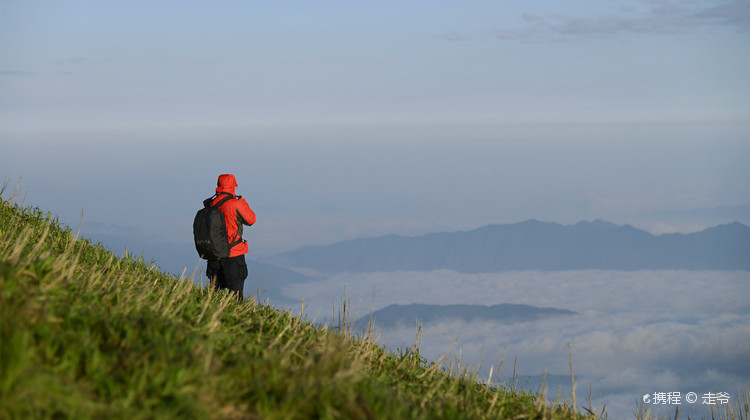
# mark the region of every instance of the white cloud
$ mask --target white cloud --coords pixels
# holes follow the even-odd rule
[[[37,74],[36,72],[17,70],[0,70],[0,76],[32,76]]]
[[[611,36],[626,33],[665,34],[692,33],[702,28],[723,26],[744,30],[750,29],[750,2],[739,0],[715,6],[708,7],[695,1],[646,0],[617,6],[613,8],[611,13],[593,16],[553,15],[546,19],[541,15],[534,12],[524,13],[523,18],[533,25],[514,29],[504,29],[498,32],[499,38],[531,41],[549,39],[573,39],[591,36]]]
[[[441,34],[440,35],[441,38],[448,41],[464,41],[471,40],[469,36],[463,33],[452,31],[448,31]]]
[[[735,26],[745,30],[750,29],[750,3],[746,0],[736,0],[708,8],[698,13],[698,17],[712,20],[719,24],[724,25]]]
[[[533,21],[542,20],[543,18],[537,14],[532,12],[527,12],[522,15],[525,20],[529,21]]]

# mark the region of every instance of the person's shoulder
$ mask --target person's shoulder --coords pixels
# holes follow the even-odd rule
[[[226,204],[231,205],[229,206],[235,207],[244,205],[248,205],[245,199],[240,195],[235,195],[232,199],[228,200]]]

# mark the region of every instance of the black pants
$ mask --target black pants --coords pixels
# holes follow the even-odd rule
[[[234,257],[228,258],[224,258],[220,260],[208,260],[206,274],[211,281],[211,283],[216,290],[223,289],[227,289],[238,294],[238,300],[244,300],[243,288],[245,279],[247,278],[248,272],[244,254]]]

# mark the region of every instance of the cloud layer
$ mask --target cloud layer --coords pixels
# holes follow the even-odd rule
[[[650,270],[630,272],[588,270],[563,272],[520,271],[469,276],[442,270],[429,273],[408,272],[342,275],[324,281],[295,285],[286,289],[284,294],[292,299],[304,297],[311,317],[330,318],[333,305],[341,302],[345,286],[353,307],[359,307],[359,316],[393,303],[476,304],[517,303],[574,310],[582,315],[541,321],[511,324],[492,322],[465,323],[460,321],[449,321],[423,326],[422,353],[434,362],[444,356],[451,360],[460,356],[462,365],[482,366],[479,376],[485,378],[503,354],[503,374],[510,378],[515,362],[521,385],[529,377],[546,373],[553,378],[569,376],[568,342],[572,344],[574,367],[580,396],[592,386],[594,404],[605,405],[611,418],[629,418],[640,395],[657,392],[705,393],[716,391],[734,393],[750,384],[750,314],[746,298],[750,293],[750,272],[738,272]],[[415,326],[383,330],[382,342],[392,347],[411,347],[415,339]],[[548,380],[551,399],[557,393],[557,383]],[[680,409],[700,413],[699,405],[686,405]],[[564,395],[569,395],[569,380],[562,382]],[[651,407],[666,410],[676,407]]]

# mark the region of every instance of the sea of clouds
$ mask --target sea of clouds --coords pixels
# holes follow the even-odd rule
[[[708,392],[725,392],[731,395],[730,403],[736,402],[738,390],[750,387],[750,272],[662,270],[620,271],[589,270],[579,271],[515,271],[485,274],[462,274],[446,270],[429,272],[345,273],[324,280],[290,285],[283,290],[285,297],[299,301],[304,297],[308,317],[323,322],[331,319],[346,297],[355,319],[391,304],[467,304],[486,305],[509,303],[574,310],[578,315],[509,324],[496,321],[465,322],[456,320],[422,325],[422,355],[434,362],[442,358],[474,367],[481,378],[488,378],[490,367],[497,375],[499,358],[503,359],[499,379],[511,382],[515,370],[518,386],[536,391],[540,375],[545,375],[549,399],[554,400],[558,394],[570,400],[570,365],[568,343],[572,346],[573,367],[577,385],[577,404],[588,406],[587,396],[591,395],[593,408],[605,408],[610,419],[631,418],[644,395],[651,396],[644,406],[660,416],[674,415],[677,404],[653,404],[653,393],[680,393],[680,415],[710,416],[709,405],[701,403]],[[380,342],[391,348],[411,347],[415,341],[415,325],[384,329]],[[700,398],[692,405],[684,399],[688,392],[695,392]]]

